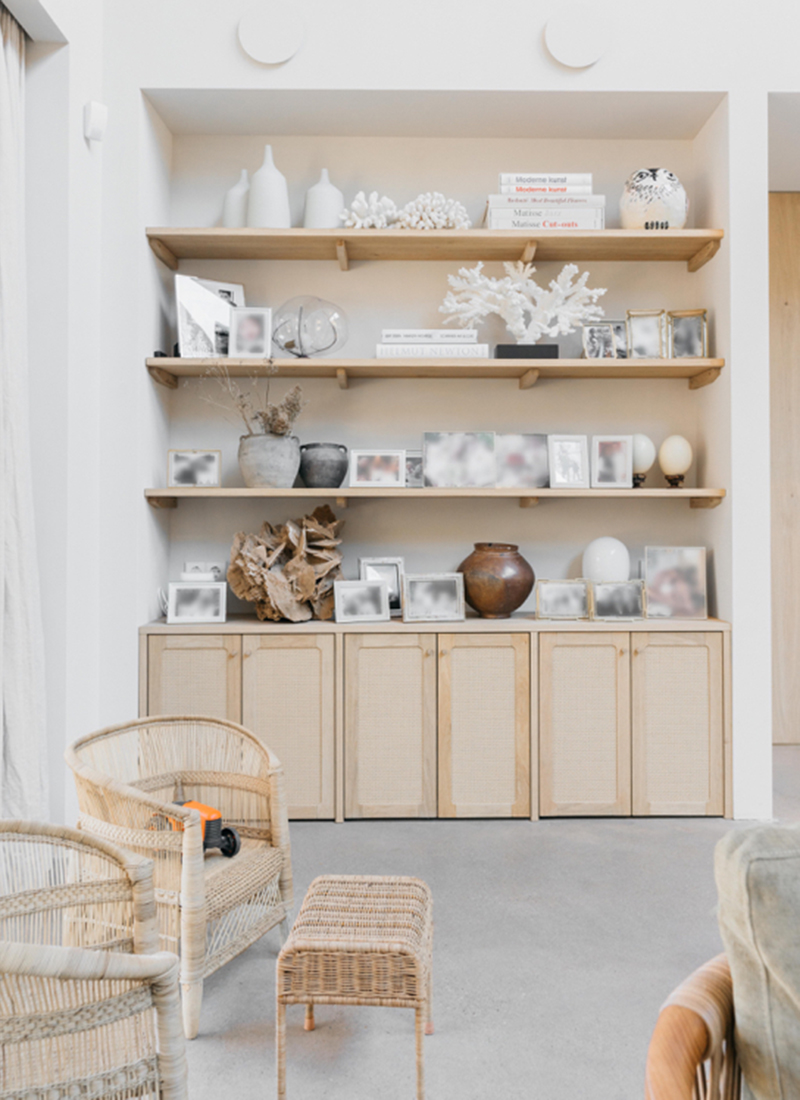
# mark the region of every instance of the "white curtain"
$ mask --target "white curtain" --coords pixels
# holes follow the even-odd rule
[[[45,740],[44,649],[32,493],[28,399],[24,181],[24,93],[25,35],[19,25],[0,2],[0,702],[2,706],[2,752],[0,756],[0,817],[43,818],[48,810]]]

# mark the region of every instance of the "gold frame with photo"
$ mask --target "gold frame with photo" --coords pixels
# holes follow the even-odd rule
[[[669,358],[675,358],[674,349],[674,318],[702,317],[703,323],[702,351],[700,356],[682,356],[678,358],[708,358],[708,311],[705,307],[700,309],[691,310],[667,311],[667,349]]]
[[[536,619],[546,621],[590,621],[592,617],[592,598],[591,583],[588,579],[578,578],[576,579],[541,579],[536,582],[535,607]],[[586,594],[586,615],[543,615],[541,609],[541,598],[540,589],[541,585],[555,585],[576,587],[582,586]]]
[[[666,310],[662,309],[636,310],[626,310],[626,320],[628,344],[628,360],[640,359],[665,358],[665,322]],[[634,354],[631,326],[631,319],[638,317],[659,317],[659,356],[638,356]]]
[[[623,622],[640,621],[647,618],[647,592],[644,580],[635,578],[625,581],[591,582],[591,621],[606,622]],[[595,588],[599,586],[624,586],[626,585],[636,585],[641,593],[641,605],[642,611],[641,615],[597,615]]]
[[[600,362],[618,358],[617,353],[615,333],[611,322],[598,321],[590,323],[581,323],[582,337],[582,357],[587,360]],[[587,329],[602,328],[608,329],[611,340],[611,346],[613,354],[609,356],[598,356],[588,355],[587,342],[586,343]]]

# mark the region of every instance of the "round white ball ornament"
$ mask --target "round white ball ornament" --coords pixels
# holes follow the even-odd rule
[[[630,555],[626,545],[616,538],[606,536],[595,539],[585,549],[582,560],[582,578],[597,582],[612,582],[627,581],[630,577]]]
[[[672,487],[678,487],[692,463],[693,453],[690,442],[680,435],[671,435],[664,440],[658,452],[658,460],[662,471]]]
[[[655,445],[649,437],[641,433],[635,433],[633,437],[633,460],[632,465],[635,487],[640,487],[643,483],[656,458],[656,450]]]
[[[305,24],[294,5],[286,0],[262,0],[245,11],[238,24],[238,38],[243,50],[254,60],[263,64],[279,64],[287,61],[296,54],[302,45],[305,37]]]
[[[544,35],[546,47],[555,60],[570,68],[583,68],[593,65],[605,54],[612,42],[614,31],[614,21],[608,5],[600,0],[564,0],[546,24]]]

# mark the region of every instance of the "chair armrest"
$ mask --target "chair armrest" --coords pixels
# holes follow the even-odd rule
[[[173,971],[177,982],[178,957],[168,951],[141,955],[55,945],[38,945],[0,940],[0,973],[4,973],[54,979],[82,981],[93,980],[157,982],[169,978]]]

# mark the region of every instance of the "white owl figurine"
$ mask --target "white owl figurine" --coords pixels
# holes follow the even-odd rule
[[[683,186],[675,174],[663,168],[652,168],[635,170],[627,180],[620,201],[621,226],[625,229],[680,229],[685,226],[688,214],[689,201]]]

